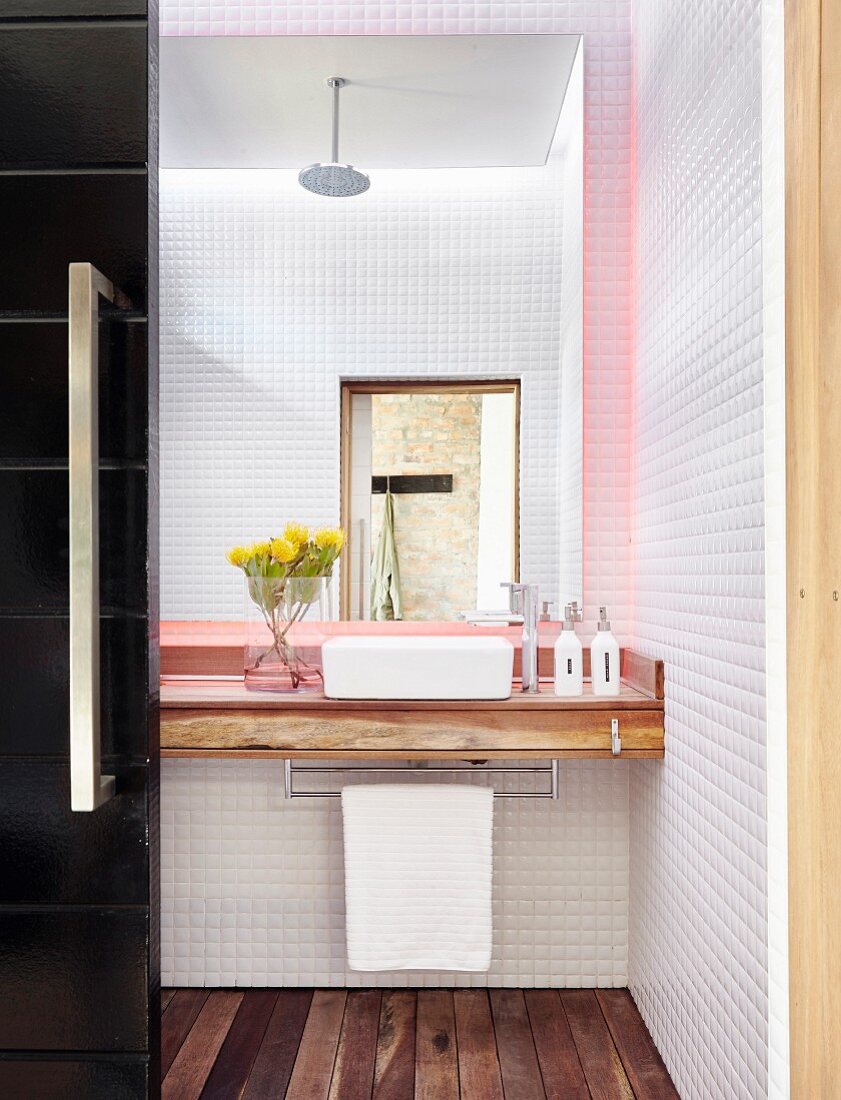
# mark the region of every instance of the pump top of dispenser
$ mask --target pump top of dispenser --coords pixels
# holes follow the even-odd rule
[[[611,627],[610,621],[607,620],[606,611],[606,607],[600,607],[600,614],[597,626],[597,631],[609,631]]]
[[[582,621],[583,615],[583,611],[578,607],[577,600],[565,605],[564,621],[562,630],[568,631],[574,630],[574,625],[576,621]]]

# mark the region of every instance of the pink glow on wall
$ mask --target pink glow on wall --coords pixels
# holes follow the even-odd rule
[[[613,0],[583,5],[572,0],[532,3],[511,0],[492,4],[461,0],[443,4],[424,0],[343,3],[313,0],[295,3],[282,0],[162,0],[160,16],[163,35],[266,35],[567,33],[584,35],[585,163],[584,197],[585,253],[584,312],[584,634],[594,631],[598,605],[607,604],[617,634],[629,636],[632,616],[630,532],[633,342],[633,289],[632,6],[630,0]]]

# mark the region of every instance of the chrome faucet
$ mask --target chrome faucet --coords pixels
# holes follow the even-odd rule
[[[539,588],[537,584],[529,584],[505,582],[500,586],[509,589],[509,604],[511,611],[523,615],[522,646],[522,691],[526,693],[537,693],[539,689],[538,666],[539,632]]]

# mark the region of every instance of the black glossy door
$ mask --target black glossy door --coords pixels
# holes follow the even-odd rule
[[[0,6],[0,587],[0,1098],[134,1099],[158,1094],[159,975],[158,970],[157,764],[156,299],[155,151],[148,120],[155,118],[154,57],[158,32],[143,0],[4,0]],[[70,810],[69,750],[68,463],[68,263],[91,262],[125,295],[120,308],[104,307],[100,324],[100,442],[101,735],[103,771],[117,776],[117,796],[91,813]]]

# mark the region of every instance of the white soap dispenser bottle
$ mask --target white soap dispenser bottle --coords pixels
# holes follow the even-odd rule
[[[620,653],[618,643],[610,628],[610,623],[607,619],[605,607],[600,607],[600,615],[596,635],[591,645],[591,674],[593,694],[599,696],[618,696],[620,692]]]
[[[563,626],[554,647],[554,692],[556,696],[565,697],[580,696],[583,692],[583,651],[581,643],[575,632],[575,621],[581,621],[582,615],[576,601],[566,605]]]

